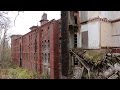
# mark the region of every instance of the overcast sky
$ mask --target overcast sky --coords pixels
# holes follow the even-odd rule
[[[60,11],[24,11],[23,13],[21,12],[17,18],[16,21],[15,26],[12,25],[12,28],[9,30],[11,35],[14,34],[22,34],[23,35],[30,31],[30,29],[29,28],[34,25],[40,25],[40,22],[39,22],[41,19],[41,17],[44,12],[47,13],[48,20],[57,19],[55,20],[60,19]],[[9,15],[9,17],[11,18],[12,22],[17,14],[17,12],[13,11],[14,12],[10,12]]]

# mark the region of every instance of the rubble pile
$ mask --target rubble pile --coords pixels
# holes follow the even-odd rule
[[[109,53],[107,52],[102,52],[87,50],[78,49],[74,49],[74,50],[69,51],[74,55],[72,56],[77,57],[78,61],[80,64],[81,65],[76,68],[75,69],[73,75],[74,75],[74,78],[79,79],[85,78],[86,79],[116,79],[120,78],[120,54]],[[79,71],[80,74],[78,74],[78,72],[76,74],[75,70],[77,71]],[[86,64],[86,68],[85,66]],[[88,75],[89,74],[91,75]],[[77,76],[78,75],[80,76]]]

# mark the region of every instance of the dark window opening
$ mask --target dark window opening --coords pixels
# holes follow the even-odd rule
[[[29,36],[29,42],[30,40],[30,34]]]
[[[20,47],[20,67],[22,67],[22,53],[21,44]]]
[[[74,48],[78,47],[77,46],[77,34],[74,34]]]
[[[74,16],[75,24],[77,24],[77,16]]]

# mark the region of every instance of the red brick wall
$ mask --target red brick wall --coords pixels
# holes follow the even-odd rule
[[[51,70],[50,75],[51,79],[58,79],[59,77],[59,25],[58,27],[59,23],[55,21],[54,21],[51,26],[52,30],[51,28],[50,37],[50,46],[51,44],[50,49],[50,72]]]
[[[19,66],[20,62],[20,50],[21,38],[19,36],[18,39],[15,35],[16,39],[13,40],[12,38],[12,42],[11,45],[12,57],[13,63],[14,63]],[[13,38],[14,38],[14,37],[13,36]]]
[[[59,78],[59,64],[60,54],[59,56],[60,52],[59,43],[60,32],[59,28],[60,24],[59,25],[58,21],[52,20],[54,21],[51,21],[34,30],[32,30],[28,33],[24,35],[23,35],[21,39],[20,38],[16,40],[12,40],[12,44],[11,42],[12,48],[12,57],[14,62],[18,65],[20,64],[20,43],[22,47],[22,67],[23,67],[30,70],[35,71],[36,71],[36,64],[37,66],[37,70],[41,75],[43,72],[43,67],[42,69],[43,64],[42,53],[46,53],[46,54],[50,53],[50,64],[49,62],[50,70],[50,77],[51,79],[55,79]],[[36,42],[37,48],[37,52],[36,50],[37,57],[35,57],[35,38],[37,34]],[[42,45],[43,43],[41,42],[45,42],[46,40],[46,47],[44,50]],[[50,44],[49,48],[48,46],[48,41]],[[35,58],[37,58],[37,62],[36,63]]]
[[[112,53],[120,53],[120,48],[112,48]]]
[[[48,50],[50,50],[48,46],[48,40],[51,41],[50,37],[51,27],[50,23],[47,23],[45,24],[40,27],[40,33],[41,31],[40,36],[41,37],[40,40],[41,46],[40,44],[41,48],[40,46],[41,50],[41,54],[40,52],[41,58],[41,73],[45,72],[43,70],[44,65],[45,66],[43,62],[45,62],[45,61],[42,59],[46,57],[42,56],[42,54],[45,55],[46,54],[47,55],[46,60],[48,60],[48,53],[50,53],[50,51]],[[47,67],[49,67],[49,63],[48,66],[46,64],[46,68]],[[46,62],[46,63],[47,63],[48,62]]]
[[[40,27],[37,32],[37,43],[38,41],[37,46],[37,50],[38,54],[37,52],[38,58],[38,63],[37,68],[38,66],[38,71],[41,75],[42,72],[41,65],[42,65],[41,62],[42,64],[41,60],[42,62],[41,57],[41,33],[40,29],[41,31]]]

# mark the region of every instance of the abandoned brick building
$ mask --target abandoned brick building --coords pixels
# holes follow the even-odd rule
[[[70,53],[70,49],[71,50],[75,48],[80,48],[88,50],[100,50],[108,48],[111,48],[112,52],[116,53],[120,53],[120,29],[119,31],[120,25],[120,11],[61,11],[61,19],[59,20],[53,20],[49,21],[47,20],[47,16],[45,13],[42,17],[41,21],[41,26],[34,26],[30,28],[31,30],[30,32],[22,36],[20,35],[14,35],[10,38],[12,38],[11,48],[12,46],[12,58],[14,62],[18,65],[28,69],[31,70],[36,71],[40,73],[49,73],[51,79],[52,78],[67,78],[71,73],[75,66],[75,61],[76,59],[73,54]]]
[[[70,50],[71,50],[75,48],[80,48],[88,50],[105,50],[108,48],[110,48],[113,53],[120,53],[120,29],[119,31],[120,25],[120,11],[61,11],[61,32],[62,38],[61,43],[61,47],[62,69],[62,75],[66,77],[71,73],[75,66],[74,61],[75,63],[75,59],[76,60],[73,53],[71,55]]]
[[[51,79],[55,79],[60,78],[61,71],[60,68],[60,51],[61,51],[60,47],[61,29],[60,24],[60,20],[54,20],[54,19],[50,21],[47,20],[47,15],[48,14],[44,13],[40,21],[41,25],[42,26],[33,26],[29,29],[31,29],[31,31],[24,35],[12,35],[11,38],[12,59],[15,64],[20,66],[21,67],[26,68],[33,71],[36,71],[41,74],[43,73],[47,73],[49,74]]]

